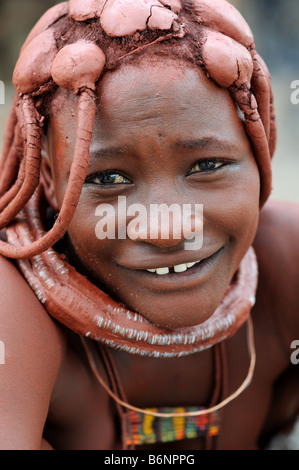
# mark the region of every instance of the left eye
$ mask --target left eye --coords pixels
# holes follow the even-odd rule
[[[218,160],[212,160],[208,159],[210,160],[204,160],[196,162],[196,164],[189,170],[188,175],[192,174],[193,173],[204,172],[213,171],[218,169],[222,167],[225,163],[224,161]]]
[[[110,172],[103,172],[96,175],[91,176],[86,179],[86,183],[88,183],[100,185],[109,185],[126,184],[130,184],[131,182],[129,179],[119,173],[112,171]]]

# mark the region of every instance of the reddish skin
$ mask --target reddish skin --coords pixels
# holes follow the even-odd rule
[[[170,62],[167,68],[145,66],[137,70],[132,66],[106,76],[100,86],[101,106],[95,126],[91,151],[91,161],[88,176],[106,170],[117,170],[126,176],[132,183],[108,189],[99,189],[99,185],[85,185],[78,208],[68,230],[75,250],[90,274],[123,301],[130,309],[141,313],[148,319],[162,326],[173,328],[194,325],[207,319],[216,309],[224,295],[225,291],[255,235],[259,210],[259,177],[257,167],[240,120],[227,92],[216,88],[203,77],[203,72],[186,69],[178,70],[178,62]],[[201,250],[184,250],[184,240],[142,240],[138,243],[130,239],[99,241],[95,236],[95,226],[99,219],[94,214],[99,203],[108,203],[116,207],[120,195],[127,197],[127,206],[136,203],[143,203],[149,209],[149,203],[184,204],[202,203],[204,207],[204,244]],[[61,102],[58,97],[53,103],[50,137],[50,152],[52,159],[54,186],[60,207],[73,153],[73,143],[64,147],[64,143],[73,141],[74,135],[72,131],[75,120],[70,109],[67,114],[55,113]],[[223,250],[215,261],[215,265],[192,288],[181,290],[190,273],[181,275],[176,290],[166,291],[166,278],[159,277],[157,287],[156,276],[142,271],[147,268],[170,266],[205,258]],[[226,158],[231,162],[216,174],[185,176],[200,157]],[[182,142],[207,139],[216,134],[218,141],[201,150],[183,148]],[[219,147],[221,141],[229,141],[231,148],[225,154]],[[114,157],[99,156],[114,149]],[[216,110],[211,111],[211,100],[215,101]],[[232,197],[232,186],[240,197]],[[227,120],[232,120],[234,125],[228,128]],[[178,96],[177,105],[169,106]],[[136,118],[140,123],[136,133]],[[212,117],[217,113],[217,124]],[[185,313],[182,318],[182,301]],[[179,118],[182,126],[176,126]],[[248,188],[252,188],[249,198]],[[198,311],[193,309],[197,303]]]
[[[185,73],[169,62],[155,66],[151,79],[147,81],[149,70],[144,63],[140,68],[123,67],[117,72],[106,76],[102,86],[101,117],[96,120],[92,148],[101,142],[129,146],[130,152],[123,158],[116,156],[110,168],[126,170],[118,165],[131,165],[134,169],[135,186],[133,191],[126,187],[130,201],[149,203],[160,198],[167,198],[167,202],[193,202],[198,194],[205,209],[204,250],[207,243],[225,245],[217,265],[220,280],[211,269],[211,278],[185,295],[174,293],[161,295],[133,284],[134,274],[126,280],[112,261],[127,260],[126,256],[142,260],[173,258],[181,253],[181,242],[174,246],[151,241],[116,240],[99,243],[94,236],[94,220],[86,225],[88,215],[100,201],[99,190],[85,187],[69,232],[87,273],[100,279],[111,271],[111,288],[119,284],[121,297],[130,289],[134,293],[132,302],[142,310],[144,302],[136,297],[141,293],[151,308],[146,313],[160,323],[191,324],[203,319],[190,309],[197,302],[198,310],[209,316],[247,248],[254,238],[259,215],[258,207],[259,179],[256,165],[236,112],[226,93],[207,82],[200,72],[184,67]],[[5,342],[7,363],[0,367],[1,401],[0,448],[37,450],[40,446],[43,424],[46,419],[45,437],[55,449],[116,449],[120,447],[119,435],[115,429],[109,399],[88,368],[77,337],[52,321],[21,276],[10,262],[0,259],[1,278],[5,280],[0,287],[1,305],[0,310],[1,340]],[[257,363],[253,383],[243,394],[224,409],[218,448],[223,449],[255,449],[260,435],[285,425],[298,411],[298,371],[290,366],[291,342],[299,337],[298,305],[299,297],[298,262],[299,209],[297,205],[268,203],[261,212],[254,244],[258,258],[260,273],[256,304],[252,312],[255,329]],[[178,359],[153,359],[113,352],[129,402],[141,407],[163,405],[201,405],[209,400],[213,384],[212,351],[208,351]],[[68,105],[61,99],[54,102],[50,138],[54,183],[59,206],[63,198],[74,142],[76,102]],[[185,172],[199,159],[207,157],[207,150],[170,150],[170,145],[178,138],[202,137],[208,130],[218,137],[223,136],[245,150],[239,153],[222,152],[221,157],[235,158],[238,162],[226,167],[215,176],[197,175],[192,183],[186,181]],[[227,344],[229,372],[229,393],[233,392],[245,377],[249,365],[244,327]],[[160,446],[178,449],[202,448],[202,440],[189,440]],[[109,168],[99,161],[91,165],[91,173]],[[280,381],[271,404],[271,395],[278,377]],[[219,157],[219,150],[210,149],[208,156]],[[172,318],[170,313],[177,302],[180,307]],[[114,196],[105,196],[105,201],[112,203]],[[101,271],[94,266],[96,260],[100,261]],[[73,261],[82,269],[74,252]],[[143,177],[147,186],[140,187]],[[105,376],[101,363],[98,370]],[[194,86],[199,94],[195,98]],[[113,105],[117,99],[118,109]]]

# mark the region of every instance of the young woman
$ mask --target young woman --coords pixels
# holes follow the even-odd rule
[[[50,9],[29,35],[16,66],[13,80],[17,90],[6,132],[1,165],[0,225],[3,230],[1,245],[1,340],[5,346],[5,364],[1,368],[1,405],[0,447],[7,449],[257,449],[265,446],[274,434],[293,423],[298,413],[298,373],[291,361],[293,341],[299,337],[298,300],[298,205],[267,203],[271,188],[271,159],[275,149],[276,131],[269,71],[255,49],[251,31],[239,13],[224,0],[113,0],[69,1]],[[151,209],[158,206],[166,208],[154,222]]]

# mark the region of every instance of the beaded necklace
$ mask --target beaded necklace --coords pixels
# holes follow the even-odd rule
[[[256,359],[253,324],[250,316],[247,322],[247,342],[250,358],[249,368],[245,379],[238,389],[227,397],[227,371],[225,347],[225,341],[214,346],[215,368],[215,389],[209,407],[180,407],[142,408],[136,407],[128,403],[112,356],[108,348],[100,347],[100,354],[110,381],[111,389],[106,383],[98,372],[94,355],[86,338],[80,337],[92,370],[99,383],[116,403],[122,426],[122,437],[123,449],[133,448],[137,445],[154,444],[195,438],[204,437],[206,449],[211,448],[212,438],[218,436],[220,428],[220,412],[225,406],[236,398],[250,385],[254,372]],[[220,396],[222,401],[217,402]]]

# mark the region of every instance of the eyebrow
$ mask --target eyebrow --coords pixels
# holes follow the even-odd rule
[[[111,158],[125,155],[126,151],[127,150],[123,147],[109,147],[105,148],[95,148],[90,150],[90,160],[96,160],[100,158]]]
[[[204,137],[199,139],[183,140],[179,141],[174,144],[174,149],[189,149],[191,150],[214,149],[222,151],[240,151],[240,147],[237,143],[212,137]],[[90,160],[95,161],[100,158],[113,158],[126,155],[127,148],[123,147],[104,147],[102,148],[98,147],[93,149],[91,147],[90,156]]]
[[[226,151],[239,150],[239,146],[237,143],[225,140],[214,138],[216,137],[204,137],[199,139],[185,140],[176,142],[174,147],[177,149],[194,149],[198,150],[207,149],[216,149],[222,151]]]

